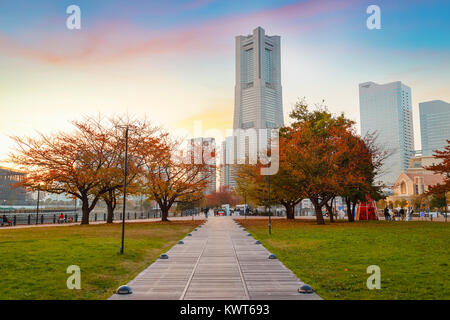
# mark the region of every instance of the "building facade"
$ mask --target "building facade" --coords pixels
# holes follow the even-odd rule
[[[258,155],[261,150],[266,143],[261,143],[262,139],[269,140],[271,131],[263,131],[259,129],[272,129],[279,128],[284,125],[282,101],[281,70],[280,43],[280,36],[267,36],[263,28],[257,27],[250,36],[236,36],[236,67],[235,102],[233,128],[234,132],[233,136],[235,140],[231,141],[232,137],[228,138],[223,149],[229,154],[223,158],[233,160],[237,163],[251,155]],[[224,174],[224,186],[234,187],[233,172],[237,168],[229,165]]]
[[[414,200],[427,192],[429,187],[443,182],[444,177],[426,169],[429,166],[440,163],[443,160],[428,156],[418,156],[410,159],[409,168],[398,176],[394,185],[393,191],[393,195],[387,198],[387,201],[394,203],[399,200],[407,200],[411,205]]]
[[[450,138],[450,103],[439,100],[430,101],[419,103],[419,109],[421,133],[422,155],[431,156],[435,150],[442,150],[447,145],[446,140]]]
[[[400,173],[408,168],[409,161],[414,152],[414,141],[412,115],[411,93],[411,89],[399,81],[385,84],[377,84],[373,82],[360,83],[359,88],[360,107],[361,135],[363,136],[368,133],[376,133],[378,137],[377,143],[384,148],[393,154],[385,161],[380,174],[377,178],[377,182],[384,183],[389,186],[393,185],[397,179]]]
[[[215,139],[211,137],[204,138],[200,137],[201,138],[195,138],[190,140],[190,151],[192,156],[191,158],[193,162],[199,164],[203,163],[210,166],[207,172],[203,173],[201,179],[208,179],[208,186],[205,191],[205,195],[216,191],[216,148]]]
[[[22,188],[12,188],[13,185],[21,181],[25,175],[23,173],[6,168],[0,167],[0,205],[21,205],[26,203],[26,191]]]
[[[283,117],[282,98],[281,75],[280,42],[280,36],[266,36],[263,28],[257,27],[250,36],[236,36],[236,81],[235,90],[234,129],[265,128],[278,128],[284,125]]]

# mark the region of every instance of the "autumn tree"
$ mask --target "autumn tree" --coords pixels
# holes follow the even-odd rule
[[[118,186],[103,185],[103,181],[114,175],[118,174],[116,159],[111,157],[109,143],[109,129],[102,125],[102,121],[94,118],[86,118],[82,121],[72,121],[75,130],[71,132],[61,132],[51,135],[39,134],[38,138],[30,138],[12,137],[16,145],[16,150],[10,156],[10,161],[28,174],[18,185],[33,190],[38,190],[50,193],[63,194],[69,194],[81,200],[82,204],[82,224],[89,224],[89,215],[103,194]]]
[[[141,194],[140,176],[142,175],[146,157],[158,148],[159,135],[160,133],[159,128],[152,126],[147,119],[137,120],[132,120],[128,118],[114,117],[109,120],[109,138],[108,143],[110,160],[117,164],[108,171],[109,174],[100,183],[99,188],[107,189],[109,190],[101,195],[107,207],[107,223],[112,223],[115,209],[120,198],[123,195],[125,154],[125,137],[124,132],[128,127],[128,146],[127,169],[127,194]]]
[[[446,213],[448,209],[447,202],[448,200],[446,199],[450,197],[450,140],[447,140],[447,146],[445,146],[443,150],[435,150],[433,155],[436,159],[443,160],[425,168],[432,171],[436,174],[442,175],[443,179],[442,183],[437,184],[429,187],[429,189],[427,192],[428,195],[432,195],[436,200],[434,202],[443,206],[440,207],[445,208]],[[444,205],[441,204],[445,202]]]
[[[284,151],[278,153],[280,158],[278,172],[274,175],[270,176],[270,182],[271,186],[270,193],[270,203],[268,197],[268,176],[260,174],[262,165],[258,164],[259,165],[244,164],[237,166],[235,181],[237,186],[237,190],[241,195],[245,194],[247,198],[252,200],[260,205],[269,206],[277,204],[285,206],[287,219],[295,219],[295,214],[294,209],[299,202],[305,198],[301,182],[292,172],[284,156]],[[284,143],[280,143],[280,146],[284,146]]]
[[[347,119],[343,115],[335,116],[328,112],[324,106],[318,105],[315,110],[309,110],[308,104],[302,99],[295,106],[290,115],[293,122],[290,126],[282,129],[280,143],[284,145],[286,160],[299,184],[303,186],[303,191],[313,204],[318,224],[324,224],[322,209],[328,202],[336,196],[341,187],[342,173],[340,166],[346,150],[343,143],[343,137],[351,128],[353,122]]]
[[[384,160],[386,159],[387,153],[378,147],[375,135],[368,134],[363,138],[359,137],[352,129],[340,137],[343,139],[342,144],[343,151],[341,160],[339,158],[339,167],[342,174],[339,178],[339,189],[337,193],[343,199],[346,204],[348,221],[354,222],[354,212],[357,204],[361,201],[366,201],[368,196],[376,201],[382,199],[381,187],[374,184],[375,177]]]
[[[187,199],[197,199],[201,198],[209,183],[212,165],[202,160],[198,163],[192,159],[191,153],[185,154],[181,154],[182,148],[182,143],[177,139],[165,134],[159,141],[158,148],[151,153],[146,154],[142,181],[143,187],[143,192],[149,197],[157,202],[162,212],[162,221],[168,221],[168,216],[169,210],[176,201]]]
[[[218,191],[214,191],[206,195],[205,196],[205,201],[207,206],[210,207],[220,207],[225,204],[229,204],[230,206],[234,206],[239,203],[237,202],[240,200],[231,190],[228,186],[222,186]]]

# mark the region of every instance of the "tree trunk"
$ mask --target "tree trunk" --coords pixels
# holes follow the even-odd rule
[[[109,201],[105,201],[105,202],[107,206],[107,219],[106,223],[113,223],[114,211],[115,207],[114,209],[113,203]]]
[[[81,224],[83,225],[85,224],[89,224],[89,216],[91,209],[90,211],[88,199],[83,197],[82,202],[82,217]]]
[[[322,225],[326,224],[325,223],[322,212],[322,208],[318,205],[314,204],[315,211],[317,222],[317,224]]]
[[[292,220],[296,219],[295,218],[294,205],[288,203],[284,204],[284,205],[286,209],[286,215],[287,219]]]
[[[169,221],[168,218],[169,208],[165,207],[162,207],[161,210],[162,214],[161,212],[161,221]]]
[[[345,200],[347,209],[347,214],[348,220],[349,222],[353,222],[354,221],[354,217],[353,213],[351,209],[352,207],[351,202],[350,200],[346,198]]]
[[[325,206],[329,215],[330,219],[330,222],[334,222],[334,218],[333,214],[332,205],[330,205],[327,203],[326,202]]]
[[[109,190],[108,193],[108,197],[105,197],[104,200],[107,206],[107,219],[106,223],[113,223],[114,215],[114,211],[116,207],[117,201],[116,203],[116,198],[115,191],[113,190]]]

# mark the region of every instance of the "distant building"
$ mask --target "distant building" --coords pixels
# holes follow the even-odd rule
[[[26,204],[26,193],[25,189],[21,188],[16,188],[12,189],[13,185],[21,181],[25,175],[24,173],[12,170],[4,167],[0,167],[0,205],[9,205]]]
[[[422,152],[423,155],[432,155],[435,150],[442,150],[447,145],[446,140],[450,138],[450,103],[439,100],[430,101],[419,103]]]
[[[195,138],[190,140],[190,142],[192,161],[199,164],[204,163],[210,166],[207,173],[203,174],[202,178],[207,178],[208,182],[208,186],[205,192],[205,194],[211,193],[216,191],[216,155],[215,157],[216,150],[215,139],[210,137],[206,138],[199,137],[201,138]]]
[[[225,141],[222,142],[221,147],[219,171],[220,177],[220,188],[230,187],[231,188],[235,188],[236,184],[233,173],[232,166],[234,162],[235,156],[235,150],[233,142],[233,136],[229,136],[231,137],[226,137]]]
[[[382,169],[383,175],[377,178],[377,182],[383,182],[391,186],[394,184],[399,174],[408,168],[409,161],[414,152],[414,142],[411,99],[411,89],[399,81],[380,85],[373,82],[360,83],[359,88],[361,131],[362,137],[367,133],[377,133],[378,137],[377,143],[381,146],[387,148],[394,153],[385,161]]]
[[[442,160],[429,156],[421,156],[417,157],[411,158],[409,167],[406,171],[401,173],[395,182],[393,190],[394,190],[393,195],[386,199],[393,202],[404,199],[408,201],[412,204],[413,199],[427,192],[429,187],[443,182],[444,177],[426,169],[429,166],[440,162]]]

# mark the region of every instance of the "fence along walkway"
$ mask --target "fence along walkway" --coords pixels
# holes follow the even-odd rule
[[[210,217],[204,225],[183,239],[184,244],[177,244],[167,252],[169,259],[159,259],[142,272],[128,284],[134,292],[128,295],[120,295],[114,294],[110,299],[114,300],[127,299],[172,300],[214,300],[238,300],[259,299],[274,300],[278,299],[289,300],[300,300],[321,299],[317,294],[300,294],[297,290],[303,283],[277,259],[267,259],[270,253],[261,245],[255,244],[255,239],[235,223],[231,217]]]

